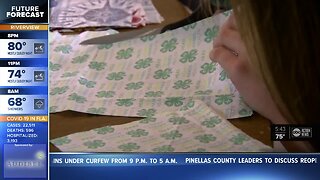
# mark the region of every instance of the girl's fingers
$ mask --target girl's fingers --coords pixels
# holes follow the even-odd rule
[[[220,64],[227,72],[231,72],[231,71],[236,64],[238,60],[237,56],[236,56],[228,49],[222,46],[217,47],[213,48],[209,55],[211,60]]]
[[[244,45],[239,33],[238,32],[238,31],[228,28],[222,28],[219,35],[218,36],[215,40],[213,46],[213,48],[216,48],[222,46],[226,47],[226,48],[231,50],[229,51],[234,51],[240,55],[244,53],[245,51]]]

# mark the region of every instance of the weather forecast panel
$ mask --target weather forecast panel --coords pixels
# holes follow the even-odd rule
[[[0,179],[14,178],[19,179],[29,178],[34,179],[48,179],[48,12],[48,2],[39,0],[28,1],[20,0],[0,1],[1,12],[0,10],[0,115],[0,155],[0,166],[1,170]]]

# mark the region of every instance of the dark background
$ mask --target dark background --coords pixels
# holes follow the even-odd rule
[[[48,0],[0,0],[0,24],[17,23],[48,23]],[[6,12],[10,11],[11,13],[11,6],[39,6],[39,10],[40,12],[44,12],[44,17],[42,18],[7,18],[6,16]]]

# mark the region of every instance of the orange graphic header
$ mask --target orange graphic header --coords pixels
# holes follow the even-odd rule
[[[30,31],[41,30],[48,30],[48,25],[29,24],[1,24],[0,26],[0,30],[17,30],[21,31],[26,30]]]

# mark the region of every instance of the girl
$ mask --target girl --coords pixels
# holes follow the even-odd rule
[[[214,61],[218,62],[227,72],[229,76],[249,106],[262,115],[269,119],[275,124],[319,124],[320,118],[319,112],[320,108],[320,7],[320,1],[314,0],[303,1],[299,0],[267,0],[263,1],[251,0],[233,0],[232,2],[234,15],[231,16],[222,28],[219,35],[214,42],[210,57]],[[319,150],[319,143],[315,141],[284,142],[284,144],[289,151],[314,151]]]

